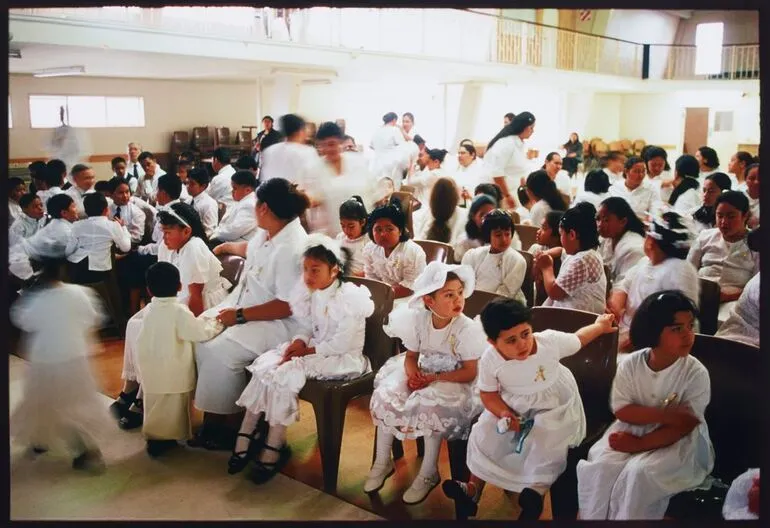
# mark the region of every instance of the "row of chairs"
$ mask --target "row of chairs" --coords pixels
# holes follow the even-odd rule
[[[172,135],[170,152],[173,160],[182,152],[190,150],[195,153],[198,159],[210,157],[215,149],[219,147],[225,147],[229,149],[234,157],[250,154],[252,146],[252,135],[251,130],[238,130],[233,137],[228,127],[194,127],[191,133],[187,131],[174,131]]]

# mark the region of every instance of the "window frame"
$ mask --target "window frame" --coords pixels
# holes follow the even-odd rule
[[[70,115],[69,98],[87,97],[102,98],[104,102],[104,124],[82,127],[78,126],[77,128],[92,129],[119,128],[146,128],[146,114],[144,100],[144,96],[136,95],[108,95],[72,93],[68,94],[42,93],[28,93],[27,100],[29,119],[29,125],[31,129],[38,129],[42,130],[59,128],[60,124],[53,126],[37,126],[33,124],[32,107],[33,99],[39,97],[55,97],[64,98],[64,105],[65,109],[64,124],[70,126],[71,119]],[[108,99],[133,99],[137,101],[141,114],[134,122],[142,124],[114,124],[109,122]]]

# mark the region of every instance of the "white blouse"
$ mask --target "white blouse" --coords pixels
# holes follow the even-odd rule
[[[9,229],[9,247],[11,247],[18,243],[23,239],[30,238],[42,228],[45,222],[44,218],[37,220],[22,213],[12,224]]]
[[[757,273],[746,285],[740,297],[732,308],[728,317],[718,330],[715,336],[738,341],[760,347],[760,321],[759,317],[760,313],[759,299],[760,295],[760,273]]]
[[[753,199],[747,195],[749,201],[750,213],[750,218],[756,218],[758,222],[760,218],[760,199]]]
[[[201,219],[207,237],[212,238],[215,231],[219,223],[219,218],[218,203],[205,191],[191,199],[191,204],[198,213]]]
[[[698,271],[698,276],[717,281],[721,287],[734,287],[743,288],[748,282],[759,270],[759,253],[751,251],[748,246],[746,237],[736,242],[726,242],[718,228],[703,230],[690,248],[687,259]]]
[[[700,193],[695,189],[689,189],[678,197],[673,207],[676,212],[681,215],[686,215],[691,211],[700,207],[701,203],[702,203]]]
[[[597,194],[583,190],[578,192],[574,201],[574,205],[583,202],[587,202],[592,204],[598,210],[600,205],[602,201],[611,196],[609,192],[605,193]]]
[[[212,238],[216,238],[223,241],[248,241],[255,235],[258,228],[256,216],[256,206],[257,200],[255,192],[251,192],[239,201],[234,201],[228,204],[224,215],[212,235]]]
[[[645,183],[652,187],[658,193],[658,197],[660,201],[667,203],[673,191],[673,186],[664,187],[661,185],[665,182],[672,182],[674,178],[670,171],[663,171],[661,174],[655,177],[645,177]]]
[[[462,259],[462,264],[471,266],[475,272],[476,282],[475,288],[507,297],[513,298],[526,304],[526,298],[521,288],[526,276],[527,266],[525,258],[516,250],[509,247],[506,251],[496,254],[490,254],[490,246],[485,246],[469,250]]]
[[[485,164],[483,159],[477,158],[470,163],[466,168],[458,164],[457,168],[453,171],[453,176],[458,188],[462,191],[463,188],[468,190],[472,194],[473,194],[475,187],[482,183],[482,179],[485,179]]]
[[[659,193],[651,186],[646,185],[644,182],[635,189],[631,190],[625,185],[625,180],[621,180],[611,187],[609,192],[610,196],[620,197],[626,200],[629,204],[634,212],[638,217],[643,218],[649,215],[654,216],[661,205],[659,198]]]
[[[494,181],[494,177],[505,177],[509,191],[513,193],[518,188],[520,179],[527,177],[532,168],[532,163],[527,157],[527,147],[524,141],[518,136],[510,136],[499,139],[484,155],[484,161],[489,180]]]
[[[561,300],[546,299],[543,305],[575,309],[599,314],[604,313],[606,302],[606,278],[604,273],[603,262],[597,250],[589,249],[572,255],[568,255],[562,259],[562,264],[555,282],[568,296]]]
[[[236,170],[232,165],[228,164],[219,170],[217,174],[212,178],[206,190],[207,193],[218,202],[223,203],[229,208],[233,204],[231,178],[234,173],[235,175]]]
[[[347,249],[351,252],[349,273],[352,275],[359,274],[364,272],[364,266],[363,249],[370,240],[366,232],[356,239],[348,239],[344,232],[339,232],[335,239],[340,242],[342,247]]]
[[[80,263],[84,258],[88,258],[88,269],[92,271],[108,271],[112,269],[111,252],[113,244],[117,246],[120,251],[127,252],[131,249],[131,236],[126,227],[104,216],[98,216],[84,219],[74,223],[72,227],[72,236],[69,241],[66,251],[70,255],[66,258],[71,262]]]
[[[260,185],[273,178],[278,177],[286,179],[294,183],[299,183],[304,169],[309,164],[319,159],[317,151],[314,147],[294,142],[286,141],[272,145],[263,151],[260,156],[260,170],[259,175]]]
[[[604,263],[610,267],[611,273],[611,279],[614,284],[622,281],[626,273],[641,260],[645,256],[643,247],[644,243],[644,237],[635,232],[630,231],[626,231],[618,241],[614,248],[612,239],[606,238],[601,238],[599,249],[601,255]]]
[[[539,227],[545,219],[547,214],[553,210],[546,201],[541,199],[534,204],[530,210],[530,217],[529,222],[534,226]]]
[[[64,258],[70,255],[74,251],[75,247],[70,243],[73,236],[73,224],[66,220],[60,218],[53,219],[30,238],[22,240],[21,244],[24,248],[28,256],[33,259],[52,258]]]
[[[422,248],[411,239],[398,244],[387,258],[385,255],[384,248],[371,242],[367,243],[363,250],[365,276],[372,279],[379,280],[393,286],[399,285],[412,290],[414,282],[426,266],[426,256]]]
[[[177,296],[180,303],[187,305],[189,301],[189,285],[194,284],[203,284],[202,297],[206,308],[213,306],[225,297],[227,289],[231,286],[229,282],[220,276],[223,268],[219,260],[199,237],[191,237],[183,247],[178,250],[170,250],[163,241],[159,244],[158,255],[158,261],[171,263],[178,268],[180,275],[181,289]]]
[[[560,192],[565,194],[572,197],[572,180],[570,177],[568,172],[564,170],[560,170],[556,175],[554,182],[557,188]]]

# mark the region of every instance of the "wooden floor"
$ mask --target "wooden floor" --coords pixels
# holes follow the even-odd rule
[[[369,397],[364,397],[353,401],[348,408],[342,447],[337,495],[341,499],[391,520],[428,519],[454,519],[454,503],[443,495],[440,486],[433,490],[422,504],[408,506],[401,501],[401,497],[418,471],[421,459],[417,459],[416,444],[412,441],[404,442],[405,456],[396,463],[396,472],[386,483],[379,493],[371,496],[364,493],[362,489],[372,460],[372,448],[374,441],[374,429],[368,409]],[[283,474],[317,489],[322,489],[322,475],[313,410],[309,404],[301,401],[300,412],[301,418],[298,423],[288,428],[288,439],[292,452],[292,457]],[[123,341],[116,339],[103,339],[92,359],[93,372],[105,394],[114,398],[119,394],[122,384],[120,377],[122,368]],[[518,518],[517,494],[508,494],[492,486],[487,486],[480,504],[478,519],[508,520]],[[444,444],[439,461],[439,470],[443,479],[449,478],[450,474],[446,448]],[[542,519],[551,519],[550,501],[547,496]],[[196,425],[200,423],[202,416],[198,413],[195,417]],[[232,478],[246,478],[239,475]]]

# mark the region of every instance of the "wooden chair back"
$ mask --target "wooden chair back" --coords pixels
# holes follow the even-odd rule
[[[227,127],[219,127],[215,129],[216,145],[231,145],[231,140],[230,129]]]
[[[393,310],[394,296],[393,289],[386,283],[372,279],[353,277],[347,277],[346,280],[354,284],[367,287],[371,293],[375,308],[373,313],[366,321],[366,334],[364,348],[364,354],[369,358],[373,371],[375,372],[396,352],[395,341],[383,331],[383,325],[387,323],[388,314]]]
[[[526,260],[527,267],[524,280],[522,284],[522,291],[526,299],[527,306],[533,307],[535,302],[534,269],[534,258],[532,254],[526,251],[518,251]]]
[[[700,333],[713,336],[716,333],[718,325],[718,317],[720,302],[720,294],[721,290],[718,282],[703,278],[699,278],[700,285],[699,306],[699,313]]]
[[[474,318],[479,315],[485,306],[491,301],[502,297],[495,293],[476,289],[465,301],[463,312],[467,317]]]
[[[243,148],[250,149],[252,140],[251,135],[251,130],[239,130],[236,135],[236,143]]]
[[[231,284],[229,291],[233,290],[240,280],[244,268],[245,262],[245,258],[235,255],[219,255],[218,258],[223,268],[220,274],[220,276],[228,280]]]
[[[422,248],[426,255],[426,264],[435,261],[445,263],[453,263],[453,247],[448,244],[431,240],[422,240],[414,239],[415,244],[416,243]]]
[[[413,195],[416,193],[416,189],[414,186],[410,185],[402,185],[400,189],[400,192],[407,193],[409,193]]]
[[[521,241],[522,251],[528,251],[531,246],[536,242],[536,234],[539,228],[538,226],[534,226],[523,224],[514,224],[514,227]]]

